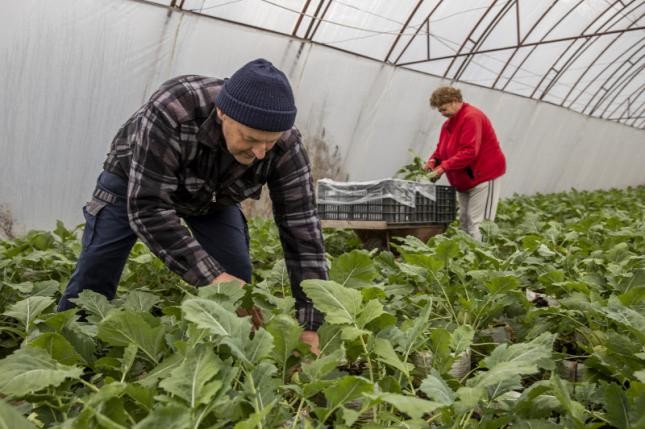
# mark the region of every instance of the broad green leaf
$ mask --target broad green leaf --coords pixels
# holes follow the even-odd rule
[[[341,333],[341,339],[344,341],[352,341],[363,335],[371,335],[371,331],[354,327],[355,326],[348,326],[342,328]]]
[[[153,363],[158,363],[159,355],[163,347],[163,338],[165,331],[163,326],[154,327],[149,325],[141,313],[135,313],[128,310],[110,312],[99,324],[97,336],[103,341],[114,346],[126,346],[130,344],[135,344]]]
[[[147,376],[138,382],[145,387],[150,388],[156,386],[157,380],[169,377],[173,370],[181,365],[184,360],[184,356],[179,353],[175,353],[164,358],[162,362],[155,367]]]
[[[645,302],[645,286],[638,285],[629,289],[624,293],[618,296],[618,298],[623,305],[628,306],[634,306],[640,303]],[[645,270],[642,270],[644,274]],[[645,276],[645,274],[642,275]]]
[[[36,429],[36,427],[25,418],[20,412],[10,405],[5,402],[4,400],[0,399],[0,428],[5,429]]]
[[[417,266],[405,263],[397,262],[397,266],[401,272],[414,281],[419,282],[425,282],[428,275],[428,270],[422,267]]]
[[[606,306],[595,305],[596,310],[602,314],[629,329],[641,338],[641,340],[645,341],[645,316],[634,310],[623,305],[618,298],[612,295],[609,299]]]
[[[311,398],[318,394],[327,388],[334,384],[335,380],[333,379],[327,379],[325,380],[317,380],[309,382],[304,385],[303,392],[303,396],[306,398]]]
[[[551,250],[544,244],[540,244],[538,248],[537,249],[538,254],[541,256],[546,258],[550,258],[556,256],[556,253]]]
[[[491,294],[503,294],[516,289],[519,287],[520,283],[519,279],[517,277],[509,275],[504,276],[498,276],[494,277],[487,282],[485,286]]]
[[[153,262],[154,258],[153,254],[149,253],[144,253],[134,257],[130,257],[129,260],[130,261],[136,264],[144,265],[145,264],[149,264]]]
[[[450,347],[453,352],[458,355],[468,350],[473,340],[475,332],[472,326],[468,325],[461,325],[453,331],[451,336]]]
[[[95,338],[88,335],[80,328],[82,325],[76,323],[72,323],[69,328],[62,329],[61,333],[74,348],[74,349],[84,360],[87,364],[92,365],[96,359],[95,353],[97,346]]]
[[[412,325],[407,329],[403,331],[401,336],[397,339],[399,347],[403,350],[403,355],[407,357],[411,354],[412,350],[416,349],[418,344],[427,340],[423,334],[427,328],[428,320],[432,310],[432,301],[429,301],[424,307]]]
[[[98,293],[88,289],[86,289],[80,293],[78,297],[70,300],[89,314],[88,321],[94,322],[98,322],[107,317],[108,312],[114,308],[104,295]]]
[[[286,368],[287,362],[293,355],[294,350],[296,350],[300,344],[299,337],[303,330],[296,320],[286,315],[278,315],[272,319],[264,328],[270,333],[273,338],[273,343],[274,347],[272,351],[272,356],[275,361],[282,370],[283,380],[286,376]]]
[[[343,408],[342,411],[342,417],[344,422],[347,427],[352,427],[356,421],[360,416],[362,414],[360,411],[356,411],[352,409],[347,408]]]
[[[505,343],[497,346],[490,355],[483,360],[485,366],[491,370],[497,365],[504,362],[511,362],[520,365],[528,363],[532,363],[548,369],[553,367],[551,360],[551,355],[555,334],[546,332],[528,342],[509,345]]]
[[[363,393],[371,393],[374,387],[371,383],[363,378],[354,376],[345,376],[336,380],[328,387],[323,391],[328,401],[328,406],[333,409],[350,401],[361,397]]]
[[[20,397],[32,392],[38,391],[49,386],[57,386],[68,378],[78,379],[83,372],[82,368],[64,365],[52,359],[46,351],[38,348],[22,348],[0,361],[0,393],[12,397]]]
[[[455,411],[459,413],[463,413],[474,409],[478,406],[479,402],[485,398],[486,394],[486,390],[481,387],[460,387],[456,392],[458,400],[454,403]]]
[[[285,296],[290,286],[290,281],[287,268],[284,259],[281,259],[274,263],[271,269],[268,274],[264,275],[264,279],[260,284],[276,288],[283,291],[282,295]]]
[[[395,244],[393,245],[402,256],[406,256],[410,253],[427,253],[430,249],[428,245],[417,237],[413,235],[409,235],[404,237],[395,237],[395,241],[402,244]]]
[[[184,319],[194,323],[201,328],[206,329],[212,333],[221,337],[240,337],[248,338],[250,334],[251,330],[250,318],[240,318],[234,313],[224,308],[216,302],[202,298],[187,298],[181,305]]]
[[[379,317],[384,313],[383,306],[380,301],[374,299],[367,302],[364,306],[360,313],[356,322],[358,327],[363,328],[369,323],[375,319]]]
[[[516,423],[513,423],[513,428],[517,427],[519,429],[561,429],[562,425],[557,424],[550,422],[547,420],[528,419],[526,420],[521,420]]]
[[[52,332],[42,334],[27,343],[29,346],[44,349],[57,361],[66,365],[72,365],[81,363],[85,363],[83,359],[65,337],[58,333]]]
[[[244,353],[244,357],[249,363],[256,364],[261,360],[269,356],[274,346],[274,341],[271,334],[263,328],[259,328],[254,334],[252,339],[248,342],[246,338],[242,339]],[[228,340],[224,340],[222,343],[229,344]]]
[[[429,399],[443,406],[451,405],[455,400],[456,396],[455,393],[447,384],[436,370],[432,369],[431,373],[424,379],[420,387],[421,391],[427,395]]]
[[[34,287],[34,283],[29,281],[27,282],[15,283],[7,282],[3,282],[3,284],[25,295],[31,293]]]
[[[267,361],[263,361],[254,367],[249,376],[247,376],[243,384],[243,389],[246,394],[246,399],[254,408],[257,412],[266,407],[277,399],[277,389],[282,384],[281,380],[272,377],[277,373],[277,368],[271,363]]]
[[[206,329],[219,337],[218,344],[225,344],[230,348],[232,353],[247,364],[253,364],[258,362],[269,354],[273,347],[273,336],[261,327],[256,331],[252,339],[250,338],[251,326],[249,317],[240,318],[235,314],[221,306],[217,303],[203,298],[188,298],[181,304],[185,319],[191,321],[201,328]]]
[[[645,369],[637,371],[634,374],[637,379],[642,383],[645,383]]]
[[[436,273],[442,269],[445,265],[443,260],[433,255],[427,254],[408,254],[404,255],[404,260],[409,264],[421,267],[431,272]]]
[[[195,409],[199,404],[208,404],[222,385],[221,379],[214,379],[220,368],[219,361],[211,349],[204,345],[195,349],[189,350],[185,360],[179,366],[172,370],[171,375],[160,382],[159,386],[168,392],[186,401],[191,409]]]
[[[106,384],[100,387],[99,391],[92,394],[88,399],[84,401],[86,407],[99,408],[113,398],[122,396],[126,390],[128,385],[126,383],[116,382],[111,382],[113,383]]]
[[[124,382],[128,372],[129,372],[133,365],[137,356],[138,348],[136,345],[131,343],[125,348],[123,356],[121,360],[121,367],[122,377],[121,381]]]
[[[608,421],[615,427],[619,429],[627,429],[632,427],[629,415],[629,405],[628,400],[624,391],[621,387],[615,384],[606,384],[604,387],[604,396],[607,412],[606,416]]]
[[[199,288],[198,293],[199,297],[214,301],[223,306],[232,310],[238,307],[236,304],[245,296],[245,290],[239,286],[239,282],[224,282],[220,283],[214,284]]]
[[[572,420],[576,427],[582,428],[586,426],[584,424],[585,418],[585,409],[579,402],[572,400],[565,384],[556,374],[552,374],[551,381],[556,398],[558,399],[561,405]]]
[[[68,310],[60,312],[42,314],[40,318],[47,326],[51,328],[60,333],[67,327],[71,325],[76,318],[77,309],[73,308]]]
[[[157,393],[157,388],[149,388],[145,387],[140,384],[131,383],[127,385],[125,393],[131,398],[139,405],[145,409],[150,410],[154,407],[156,401],[154,398]]]
[[[548,417],[556,410],[560,408],[559,402],[552,394],[552,388],[550,380],[542,380],[534,383],[523,391],[518,399],[515,403],[512,410],[513,414],[520,418]]]
[[[248,418],[235,424],[234,429],[255,429],[261,427],[263,427],[262,423],[266,417],[272,410],[276,402],[275,400],[267,405],[266,405],[258,411],[254,413]]]
[[[368,252],[364,250],[354,250],[349,253],[346,253],[334,259],[329,272],[329,276],[330,280],[334,281],[343,286],[351,288],[360,288],[371,284],[378,274],[375,266]]]
[[[391,343],[387,340],[380,338],[376,338],[374,344],[374,353],[378,356],[378,360],[402,372],[406,377],[410,377],[410,371],[414,369],[414,365],[402,361],[395,351]]]
[[[320,340],[320,349],[322,354],[329,353],[335,350],[339,349],[343,346],[342,343],[341,336],[343,327],[338,325],[334,325],[325,323],[318,329],[318,333]]]
[[[431,350],[437,360],[445,360],[450,357],[450,344],[452,336],[446,329],[442,328],[436,328],[432,329],[430,334],[432,342],[432,346]]]
[[[191,413],[189,409],[178,404],[173,404],[154,409],[142,420],[135,425],[132,429],[160,429],[169,427],[169,422],[172,422],[172,426],[176,428],[187,428],[192,427],[192,420]]]
[[[137,290],[135,290],[129,293],[123,305],[124,309],[133,311],[134,312],[140,312],[145,313],[149,312],[154,305],[160,301],[160,299],[158,296],[151,293]]]
[[[8,310],[3,313],[5,315],[16,319],[20,321],[24,327],[25,332],[29,332],[32,323],[44,310],[54,303],[54,299],[48,297],[36,296],[32,296],[17,302],[10,306]]]
[[[392,405],[400,411],[408,415],[414,419],[420,419],[426,414],[431,413],[442,406],[442,404],[412,396],[392,393],[382,393],[377,395],[365,395],[368,397],[378,398]]]
[[[309,382],[322,379],[336,369],[340,362],[344,357],[344,350],[341,348],[337,348],[332,352],[321,356],[315,360],[308,362],[302,363],[302,374],[305,375]]]
[[[459,254],[459,247],[454,239],[447,239],[438,244],[435,252],[438,258],[439,258],[443,261],[445,266],[447,266],[451,260],[455,259]]]
[[[33,292],[32,290],[31,295],[34,296],[48,296],[50,297],[54,295],[59,292],[60,286],[60,282],[53,280],[46,280],[44,281],[34,282]]]
[[[551,359],[552,345],[556,335],[546,332],[541,335],[530,342],[514,344],[509,346],[505,343],[496,347],[491,354],[482,361],[482,365],[489,370],[478,372],[476,376],[468,380],[468,386],[482,388],[496,385],[501,383],[505,384],[516,379],[520,375],[532,374],[538,372],[538,367],[550,368],[554,365]],[[499,394],[504,392],[496,389]]]
[[[302,285],[303,289],[308,297],[313,301],[316,308],[325,313],[327,322],[334,324],[355,324],[357,316],[362,309],[362,296],[360,291],[344,287],[332,281],[316,280],[303,280]]]

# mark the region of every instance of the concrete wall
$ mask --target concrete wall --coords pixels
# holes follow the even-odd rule
[[[265,57],[286,72],[292,81],[299,109],[297,122],[318,162],[317,174],[364,180],[390,176],[409,160],[408,148],[426,156],[434,147],[443,118],[428,107],[428,96],[442,80],[286,37],[190,14],[168,12],[165,8],[126,0],[61,0],[54,2],[23,0],[5,4],[0,20],[0,203],[10,207],[17,228],[52,228],[57,218],[70,225],[82,222],[81,207],[90,194],[110,142],[117,129],[162,82],[171,76],[190,73],[226,77],[252,58]],[[509,170],[504,180],[503,196],[578,189],[621,187],[645,183],[645,135],[644,131],[581,115],[555,106],[462,83],[465,99],[485,111],[493,122],[508,159]]]

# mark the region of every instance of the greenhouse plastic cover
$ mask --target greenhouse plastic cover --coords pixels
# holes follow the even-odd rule
[[[159,4],[179,6],[185,10],[289,35],[391,64],[450,79],[463,81],[552,103],[586,114],[641,128],[645,127],[645,91],[643,22],[645,13],[645,2],[641,0],[539,0],[204,0],[155,0]]]
[[[57,218],[72,226],[83,221],[81,207],[90,196],[116,130],[168,79],[187,73],[225,78],[251,59],[265,57],[286,73],[292,85],[298,108],[296,123],[312,163],[312,177],[356,181],[373,180],[391,175],[410,161],[410,149],[425,159],[435,149],[444,118],[427,104],[429,95],[440,85],[453,84],[462,90],[465,101],[481,109],[492,122],[507,160],[507,173],[502,177],[501,196],[631,186],[645,183],[644,85],[642,21],[645,2],[596,0],[544,2],[527,1],[315,0],[160,0],[155,2],[142,0],[24,0],[6,3],[0,18],[0,100],[0,213],[5,205],[11,213],[17,231],[27,228],[52,228]],[[489,77],[482,65],[501,76],[496,85]],[[567,104],[578,96],[588,107]],[[519,27],[520,43],[508,44]],[[570,97],[555,97],[564,89],[573,91]],[[499,61],[502,54],[508,54],[509,63]]]
[[[357,204],[363,204],[374,201],[379,202],[386,198],[390,198],[404,205],[412,208],[416,208],[416,194],[418,193],[433,201],[436,201],[436,187],[433,183],[427,182],[420,182],[397,179],[384,179],[371,181],[353,182],[339,182],[326,178],[318,181],[318,196],[317,200],[318,204],[348,205]]]

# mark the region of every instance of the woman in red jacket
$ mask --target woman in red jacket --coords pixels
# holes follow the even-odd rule
[[[426,168],[433,171],[437,179],[445,173],[450,184],[458,190],[458,196],[461,228],[477,240],[481,240],[480,224],[484,220],[494,220],[499,199],[499,177],[506,172],[506,162],[490,120],[477,108],[464,102],[460,89],[445,86],[435,90],[430,99],[430,105],[438,110],[447,120],[442,126],[437,147],[426,163]]]

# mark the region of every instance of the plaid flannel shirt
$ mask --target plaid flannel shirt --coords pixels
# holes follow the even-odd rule
[[[191,284],[206,285],[224,271],[220,263],[208,254],[180,221],[182,216],[205,214],[218,205],[231,205],[248,198],[259,198],[263,184],[268,185],[294,297],[296,301],[296,317],[306,329],[317,329],[324,319],[303,292],[300,283],[303,279],[327,279],[327,271],[321,227],[316,211],[310,163],[297,128],[287,131],[265,158],[247,166],[235,162],[226,149],[214,100],[224,81],[208,77],[188,75],[166,81],[139,110],[121,127],[113,141],[103,168],[128,180],[128,213],[130,224],[137,235],[169,268]],[[225,171],[218,171],[221,165],[228,165]],[[232,162],[226,163],[224,157],[231,157]]]

